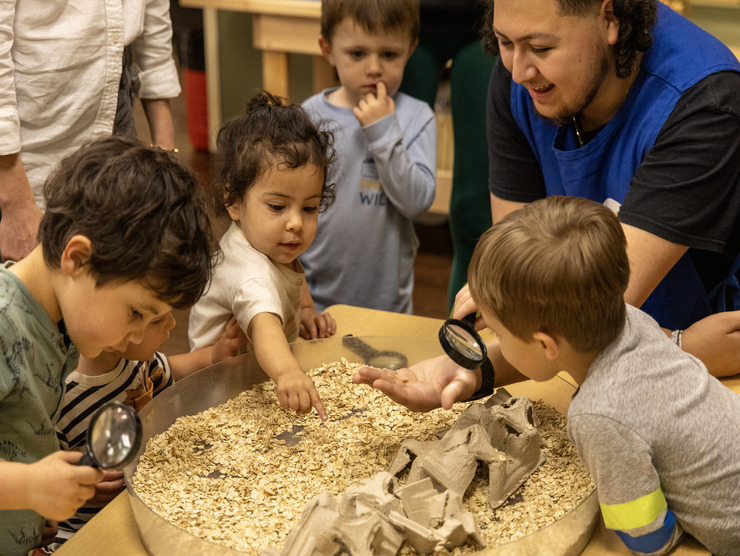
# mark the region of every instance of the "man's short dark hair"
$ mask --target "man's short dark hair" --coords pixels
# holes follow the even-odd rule
[[[45,183],[46,210],[39,229],[39,237],[45,261],[52,268],[59,268],[62,254],[69,240],[76,235],[86,236],[91,242],[92,254],[85,263],[98,286],[115,282],[142,281],[161,299],[176,308],[189,308],[200,298],[210,282],[214,261],[213,251],[214,243],[207,213],[195,177],[168,152],[158,148],[148,148],[136,140],[113,136],[84,144],[78,151],[63,159]]]

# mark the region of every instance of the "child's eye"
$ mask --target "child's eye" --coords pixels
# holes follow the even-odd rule
[[[507,48],[511,46],[512,44],[512,42],[499,38],[498,41],[500,47]]]
[[[395,52],[384,52],[382,56],[383,56],[384,59],[389,60],[394,60],[398,58],[399,57],[399,53]]]
[[[541,54],[545,53],[550,50],[550,47],[537,47],[531,46],[531,51],[536,54]]]
[[[304,212],[309,213],[313,213],[317,211],[319,207],[315,206],[308,206],[303,208]]]
[[[268,204],[269,209],[275,212],[279,212],[283,210],[285,208],[283,205],[275,204]]]
[[[143,314],[138,311],[134,309],[132,309],[131,312],[131,316],[132,320],[139,320],[143,319]]]
[[[359,50],[355,50],[357,51],[349,51],[349,56],[354,59],[358,60],[362,58],[364,56],[364,52]]]

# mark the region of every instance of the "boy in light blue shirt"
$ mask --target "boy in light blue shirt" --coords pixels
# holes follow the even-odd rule
[[[318,230],[312,246],[301,256],[311,294],[318,310],[340,303],[412,314],[413,266],[419,243],[412,220],[424,213],[434,200],[436,183],[436,125],[433,112],[426,103],[398,92],[405,66],[418,41],[419,25],[419,0],[400,0],[393,2],[378,0],[323,0],[320,45],[324,56],[337,72],[341,86],[326,90],[308,99],[303,105],[315,122],[331,130],[335,137],[336,159],[330,168],[328,182],[336,182],[336,198],[333,207],[319,216]]]

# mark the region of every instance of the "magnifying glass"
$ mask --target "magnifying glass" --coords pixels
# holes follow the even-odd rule
[[[470,400],[480,399],[493,393],[495,373],[493,367],[488,357],[486,344],[474,328],[476,313],[474,312],[461,319],[449,319],[444,322],[439,331],[439,341],[447,355],[457,364],[468,369],[474,369],[481,368],[482,380],[482,385],[473,395]]]
[[[142,427],[141,422],[135,410],[129,406],[117,401],[110,401],[102,406],[92,415],[86,436],[86,450],[78,465],[87,465],[107,469],[121,469],[137,454],[142,438]]]
[[[362,340],[350,334],[342,337],[342,344],[346,347],[362,357],[365,364],[377,368],[395,370],[408,367],[408,360],[406,356],[399,352],[387,350],[377,350]]]

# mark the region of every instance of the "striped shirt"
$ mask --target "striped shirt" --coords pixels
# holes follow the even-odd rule
[[[74,371],[67,378],[67,388],[60,417],[57,424],[56,433],[62,450],[84,451],[87,430],[91,416],[100,406],[113,399],[134,407],[138,411],[153,397],[172,384],[173,380],[168,361],[163,353],[156,353],[150,362],[130,361],[122,358],[113,370],[98,376],[87,376]],[[99,507],[82,506],[77,514],[68,520],[59,523],[59,531],[55,543],[55,547],[67,540],[99,511]]]

